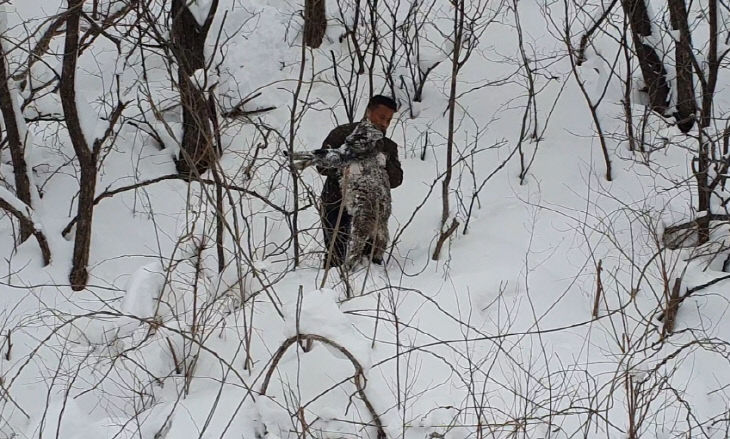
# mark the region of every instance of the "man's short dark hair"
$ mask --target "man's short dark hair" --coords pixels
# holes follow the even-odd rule
[[[393,110],[394,112],[398,110],[397,102],[392,98],[384,95],[374,95],[368,103],[367,108],[371,110],[375,108],[379,105],[385,106]]]

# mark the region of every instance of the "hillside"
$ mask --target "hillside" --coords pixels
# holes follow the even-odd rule
[[[269,0],[67,0],[0,0],[0,33],[4,59],[0,156],[0,389],[0,438],[421,438],[726,437],[730,428],[728,288],[728,138],[728,48],[730,9],[715,0],[691,3],[682,27],[676,1],[497,0],[325,1],[327,29],[318,48],[303,46],[304,3]],[[360,265],[350,272],[322,268],[324,249],[318,208],[323,179],[313,168],[293,172],[285,152],[317,149],[334,126],[361,119],[371,94],[393,95],[401,106],[386,134],[397,143],[405,181],[392,191],[391,242],[383,265]],[[209,145],[208,155],[192,166],[186,160],[196,143]],[[83,230],[89,230],[88,263],[83,263]],[[182,48],[198,37],[200,47]],[[44,264],[43,242],[51,260]]]

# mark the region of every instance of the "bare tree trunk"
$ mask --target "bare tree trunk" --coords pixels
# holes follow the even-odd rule
[[[90,251],[92,230],[93,206],[96,182],[96,159],[87,158],[79,161],[81,166],[80,192],[78,202],[78,212],[77,216],[79,219],[76,226],[74,251],[73,252],[73,266],[70,277],[70,282],[73,289],[77,291],[82,290],[86,286],[88,279],[87,269]]]
[[[450,183],[452,176],[455,122],[455,114],[457,87],[457,78],[460,66],[460,59],[463,33],[464,29],[464,0],[460,0],[454,7],[454,37],[452,57],[452,67],[448,108],[448,123],[446,161],[446,166],[444,179],[442,183],[442,211],[441,224],[442,230],[446,225],[450,210],[449,197],[450,187]]]
[[[371,34],[372,48],[370,65],[368,67],[369,90],[368,101],[374,96],[374,76],[375,64],[379,51],[379,43],[377,25],[378,19],[379,17],[377,12],[378,4],[378,0],[367,0],[370,16]]]
[[[5,125],[14,172],[16,196],[24,203],[32,207],[31,200],[30,183],[28,178],[26,161],[24,157],[25,147],[25,139],[22,138],[16,112],[16,106],[10,90],[9,83],[10,78],[6,63],[6,55],[2,43],[0,43],[0,109]],[[20,235],[21,242],[25,241],[33,233],[33,229],[28,222],[20,221]]]
[[[290,221],[290,227],[294,252],[294,264],[295,268],[299,266],[300,260],[300,253],[298,221],[299,203],[299,177],[293,161],[294,144],[296,136],[296,126],[297,120],[300,116],[297,113],[297,105],[301,91],[306,63],[306,47],[303,43],[301,47],[300,60],[300,67],[298,76],[297,85],[292,97],[292,103],[290,110],[288,145],[289,167],[293,185],[293,206],[292,215]]]
[[[215,197],[216,207],[216,246],[218,261],[218,272],[222,273],[225,268],[224,237],[225,221],[225,217],[223,197],[222,172],[220,174],[217,166],[211,166],[211,168],[215,184],[216,193]],[[216,148],[218,152],[222,151],[222,143],[218,121],[218,115],[214,93],[214,88],[210,87],[208,99],[209,115],[213,128],[215,134]]]
[[[90,149],[81,126],[77,109],[75,91],[76,69],[79,47],[79,25],[81,9],[84,0],[68,0],[68,7],[61,82],[60,87],[60,95],[67,127],[80,167],[80,192],[78,202],[77,221],[73,254],[72,268],[69,280],[72,287],[75,291],[84,290],[88,279],[87,267],[88,263],[91,238],[94,195],[96,183],[96,156]]]
[[[626,121],[626,132],[630,151],[637,151],[637,144],[634,131],[632,106],[631,101],[631,91],[633,86],[632,73],[632,57],[626,38],[628,24],[625,19],[623,26],[623,29],[621,42],[626,64],[626,69],[624,81],[624,95],[622,103],[623,105]],[[638,146],[638,150],[642,152],[644,151],[644,146],[642,142],[639,142]]]
[[[622,0],[623,9],[629,20],[634,47],[641,69],[652,110],[663,116],[668,109],[670,89],[666,79],[666,70],[662,62],[661,58],[651,46],[642,42],[645,37],[651,36],[652,32],[650,19],[646,5],[645,0]]]
[[[673,29],[679,32],[679,39],[675,44],[675,49],[677,85],[677,100],[675,118],[681,131],[685,133],[689,132],[694,125],[697,108],[693,79],[692,50],[691,32],[689,28],[687,12],[684,0],[668,0],[671,24]]]
[[[457,79],[461,64],[460,58],[464,32],[464,0],[460,0],[453,4],[454,8],[453,25],[454,36],[452,58],[452,67],[448,108],[448,123],[446,161],[446,166],[444,179],[442,182],[442,205],[441,228],[438,243],[432,256],[432,260],[438,260],[440,255],[441,248],[446,240],[459,227],[459,222],[454,218],[452,225],[447,228],[446,224],[450,213],[450,204],[449,200],[450,190],[450,182],[452,177],[455,121],[455,117],[457,90]]]
[[[318,48],[321,44],[326,31],[327,24],[325,6],[325,0],[305,0],[304,15],[304,44],[313,48]]]
[[[700,113],[700,127],[698,139],[698,154],[696,160],[693,164],[693,170],[697,182],[698,200],[698,211],[700,215],[697,221],[698,233],[698,244],[706,243],[709,239],[709,229],[711,213],[710,206],[712,191],[709,174],[710,162],[710,149],[714,146],[703,129],[710,126],[712,113],[712,109],[719,68],[718,47],[718,23],[717,0],[709,0],[709,52],[706,57],[708,66],[707,78],[701,80],[702,88],[702,105]],[[703,71],[698,71],[698,75],[704,75]]]
[[[76,229],[71,272],[69,278],[72,289],[78,291],[85,288],[88,280],[87,269],[90,249],[95,189],[97,181],[97,167],[104,142],[112,135],[114,126],[120,118],[126,104],[120,100],[108,119],[109,123],[108,128],[102,136],[95,139],[93,145],[89,145],[80,123],[75,91],[77,61],[80,49],[79,40],[79,24],[84,0],[68,0],[67,19],[62,68],[59,92],[67,128],[80,168],[80,190],[78,199]]]
[[[207,36],[218,5],[218,0],[213,0],[204,25],[200,25],[186,5],[186,0],[172,0],[171,10],[172,18],[172,45],[178,64],[178,83],[183,115],[183,136],[181,148],[181,156],[176,163],[178,172],[182,175],[192,178],[198,176],[209,168],[212,162],[218,158],[212,142],[212,130],[210,124],[208,106],[204,91],[191,77],[199,70],[206,68],[204,49]]]
[[[718,21],[717,0],[710,0],[708,5],[709,7],[709,52],[707,56],[708,74],[706,84],[703,88],[702,95],[701,124],[702,128],[706,128],[710,126],[715,89],[717,82],[719,68],[718,47]]]
[[[358,40],[358,30],[361,11],[361,0],[356,0],[353,6],[355,14],[351,30],[346,24],[346,36],[349,35],[353,48],[358,62],[357,76],[365,73],[365,56],[360,47]]]

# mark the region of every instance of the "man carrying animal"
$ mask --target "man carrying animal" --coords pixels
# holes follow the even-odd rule
[[[397,187],[402,183],[403,173],[398,159],[397,144],[384,135],[397,108],[395,101],[387,96],[376,95],[369,101],[364,121],[339,126],[332,130],[324,141],[322,148],[312,153],[296,154],[294,159],[306,159],[299,162],[300,169],[314,163],[319,172],[326,177],[321,197],[320,215],[322,221],[326,251],[323,263],[325,268],[338,266],[346,262],[349,268],[365,255],[376,263],[381,264],[388,238],[387,222],[391,209],[390,189]]]

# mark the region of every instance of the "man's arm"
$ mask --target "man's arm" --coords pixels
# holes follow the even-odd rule
[[[403,173],[398,156],[397,144],[390,139],[386,139],[384,143],[385,151],[387,155],[386,164],[386,170],[389,178],[390,188],[392,189],[401,185],[403,178]]]
[[[352,131],[357,124],[347,124],[336,127],[332,130],[325,139],[322,144],[322,149],[337,149],[343,144],[346,138]],[[322,175],[329,177],[338,178],[338,171],[335,169],[321,167],[317,166],[317,171]]]

